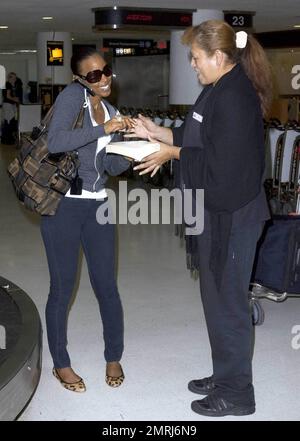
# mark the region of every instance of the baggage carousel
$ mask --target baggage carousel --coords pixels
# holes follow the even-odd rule
[[[21,289],[10,281],[0,276],[0,421],[8,421],[15,420],[25,407],[33,395],[40,379],[41,367],[42,337],[42,329],[39,315],[35,305],[28,295]]]

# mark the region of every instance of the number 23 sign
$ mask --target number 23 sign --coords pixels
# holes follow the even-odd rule
[[[252,20],[254,13],[252,12],[224,12],[224,20],[233,27],[236,28],[252,28]]]

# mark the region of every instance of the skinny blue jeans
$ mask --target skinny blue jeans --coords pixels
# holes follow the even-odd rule
[[[115,225],[109,224],[101,225],[97,223],[96,216],[97,209],[104,201],[70,198],[65,197],[60,204],[58,210],[54,216],[42,216],[41,231],[46,251],[50,275],[50,290],[46,308],[46,318],[48,342],[55,368],[71,367],[71,363],[67,348],[67,319],[69,303],[72,296],[77,272],[80,244],[82,247],[87,263],[91,284],[98,301],[103,325],[103,335],[105,347],[104,356],[107,362],[120,361],[123,351],[123,337],[124,333],[123,324],[123,311],[115,277]]]

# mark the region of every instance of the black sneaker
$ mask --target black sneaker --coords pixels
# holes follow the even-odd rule
[[[192,392],[202,395],[207,395],[214,391],[215,389],[215,385],[213,380],[213,376],[209,376],[211,377],[206,377],[201,379],[193,380],[188,383],[188,389]]]
[[[230,415],[237,416],[241,416],[253,414],[255,411],[255,405],[236,405],[229,402],[225,399],[220,396],[215,392],[200,400],[193,401],[191,405],[192,410],[200,415],[216,417],[220,417]]]

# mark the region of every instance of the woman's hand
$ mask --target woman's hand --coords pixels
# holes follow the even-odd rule
[[[134,126],[133,120],[132,119],[128,117],[124,117],[120,115],[116,115],[111,119],[104,124],[104,130],[106,135],[119,131],[132,130]]]
[[[124,135],[128,138],[132,137],[136,137],[144,139],[150,139],[150,137],[154,138],[156,135],[157,130],[158,126],[149,118],[147,118],[139,114],[137,118],[133,119],[133,127],[129,135]]]
[[[171,146],[160,142],[160,151],[154,153],[144,158],[140,164],[134,167],[134,170],[142,170],[138,175],[143,175],[151,172],[151,178],[156,174],[160,167],[162,165],[166,162],[172,159],[179,159],[179,155],[180,149],[179,147]],[[158,142],[151,138],[149,139],[153,142]]]

